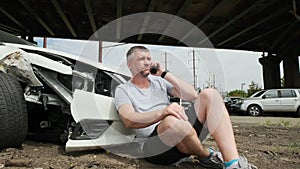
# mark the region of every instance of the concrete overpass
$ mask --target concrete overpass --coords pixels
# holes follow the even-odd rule
[[[154,44],[161,45],[175,45],[184,46],[183,39],[190,39],[191,46],[198,47],[206,47],[205,42],[209,40],[214,48],[233,49],[266,52],[259,60],[263,67],[264,88],[280,88],[280,70],[279,63],[283,60],[286,87],[300,87],[299,59],[300,49],[300,0],[294,0],[179,0],[0,0],[0,30],[12,33],[31,40],[35,37],[49,37],[79,39],[89,39],[93,33],[119,18],[123,18],[126,16],[143,12],[159,12],[182,18],[191,23],[201,30],[207,37],[201,37],[193,36],[193,31],[184,27],[180,27],[172,28],[171,22],[154,22],[161,18],[153,18],[145,16],[139,27],[138,34],[123,39],[119,37],[123,34],[130,34],[130,30],[127,26],[136,24],[136,20],[117,20],[115,25],[112,29],[114,34],[108,38],[103,36],[98,40],[134,43]],[[172,31],[176,32],[181,38],[176,38],[163,35],[164,33]],[[147,32],[146,30],[154,27],[159,29],[160,34]]]

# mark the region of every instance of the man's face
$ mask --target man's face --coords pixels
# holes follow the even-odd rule
[[[150,72],[150,68],[151,60],[150,52],[149,52],[142,50],[136,50],[131,57],[128,62],[128,66],[131,71],[132,75],[135,76],[138,74],[140,74],[145,77],[147,77],[148,76]]]

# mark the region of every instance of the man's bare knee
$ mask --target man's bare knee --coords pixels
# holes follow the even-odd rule
[[[202,124],[207,123],[208,126],[211,133],[213,133],[221,119],[223,118],[224,113],[227,113],[223,100],[221,96],[217,90],[209,88],[202,91],[201,92],[198,97],[195,103],[195,108],[198,118]]]
[[[159,125],[157,129],[160,139],[166,144],[170,146],[174,146],[183,140],[185,137],[190,135],[191,133],[192,125],[187,121],[181,120],[173,116],[167,116]]]
[[[221,97],[219,93],[216,89],[210,88],[206,88],[208,89],[205,89],[202,91],[200,93],[198,97],[199,97],[199,99],[211,100],[216,97]]]
[[[172,116],[168,116],[164,118],[161,122],[158,127],[158,133],[162,133],[169,129],[171,129],[175,125],[177,120],[178,120],[176,117]]]

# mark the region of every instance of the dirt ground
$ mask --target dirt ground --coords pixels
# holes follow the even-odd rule
[[[232,118],[233,126],[239,153],[245,155],[249,161],[255,164],[258,168],[265,169],[280,169],[278,168],[293,169],[300,168],[300,119],[295,118],[275,117],[257,117],[233,116]],[[41,143],[28,140],[19,148],[9,148],[0,150],[0,168],[15,168],[54,169],[79,169],[83,168],[128,169],[134,169],[139,168],[144,169],[150,169],[154,168],[159,169],[167,168],[171,169],[184,168],[190,169],[195,168],[204,169],[194,160],[182,163],[176,166],[162,166],[150,164],[142,159],[132,159],[118,156],[103,150],[97,150],[72,153],[65,153],[63,145],[52,144],[48,143]],[[204,143],[207,146],[211,146],[217,148],[213,139],[210,139]]]

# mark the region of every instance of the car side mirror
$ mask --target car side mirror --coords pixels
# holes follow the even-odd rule
[[[265,99],[266,97],[266,95],[263,95],[262,98]]]

